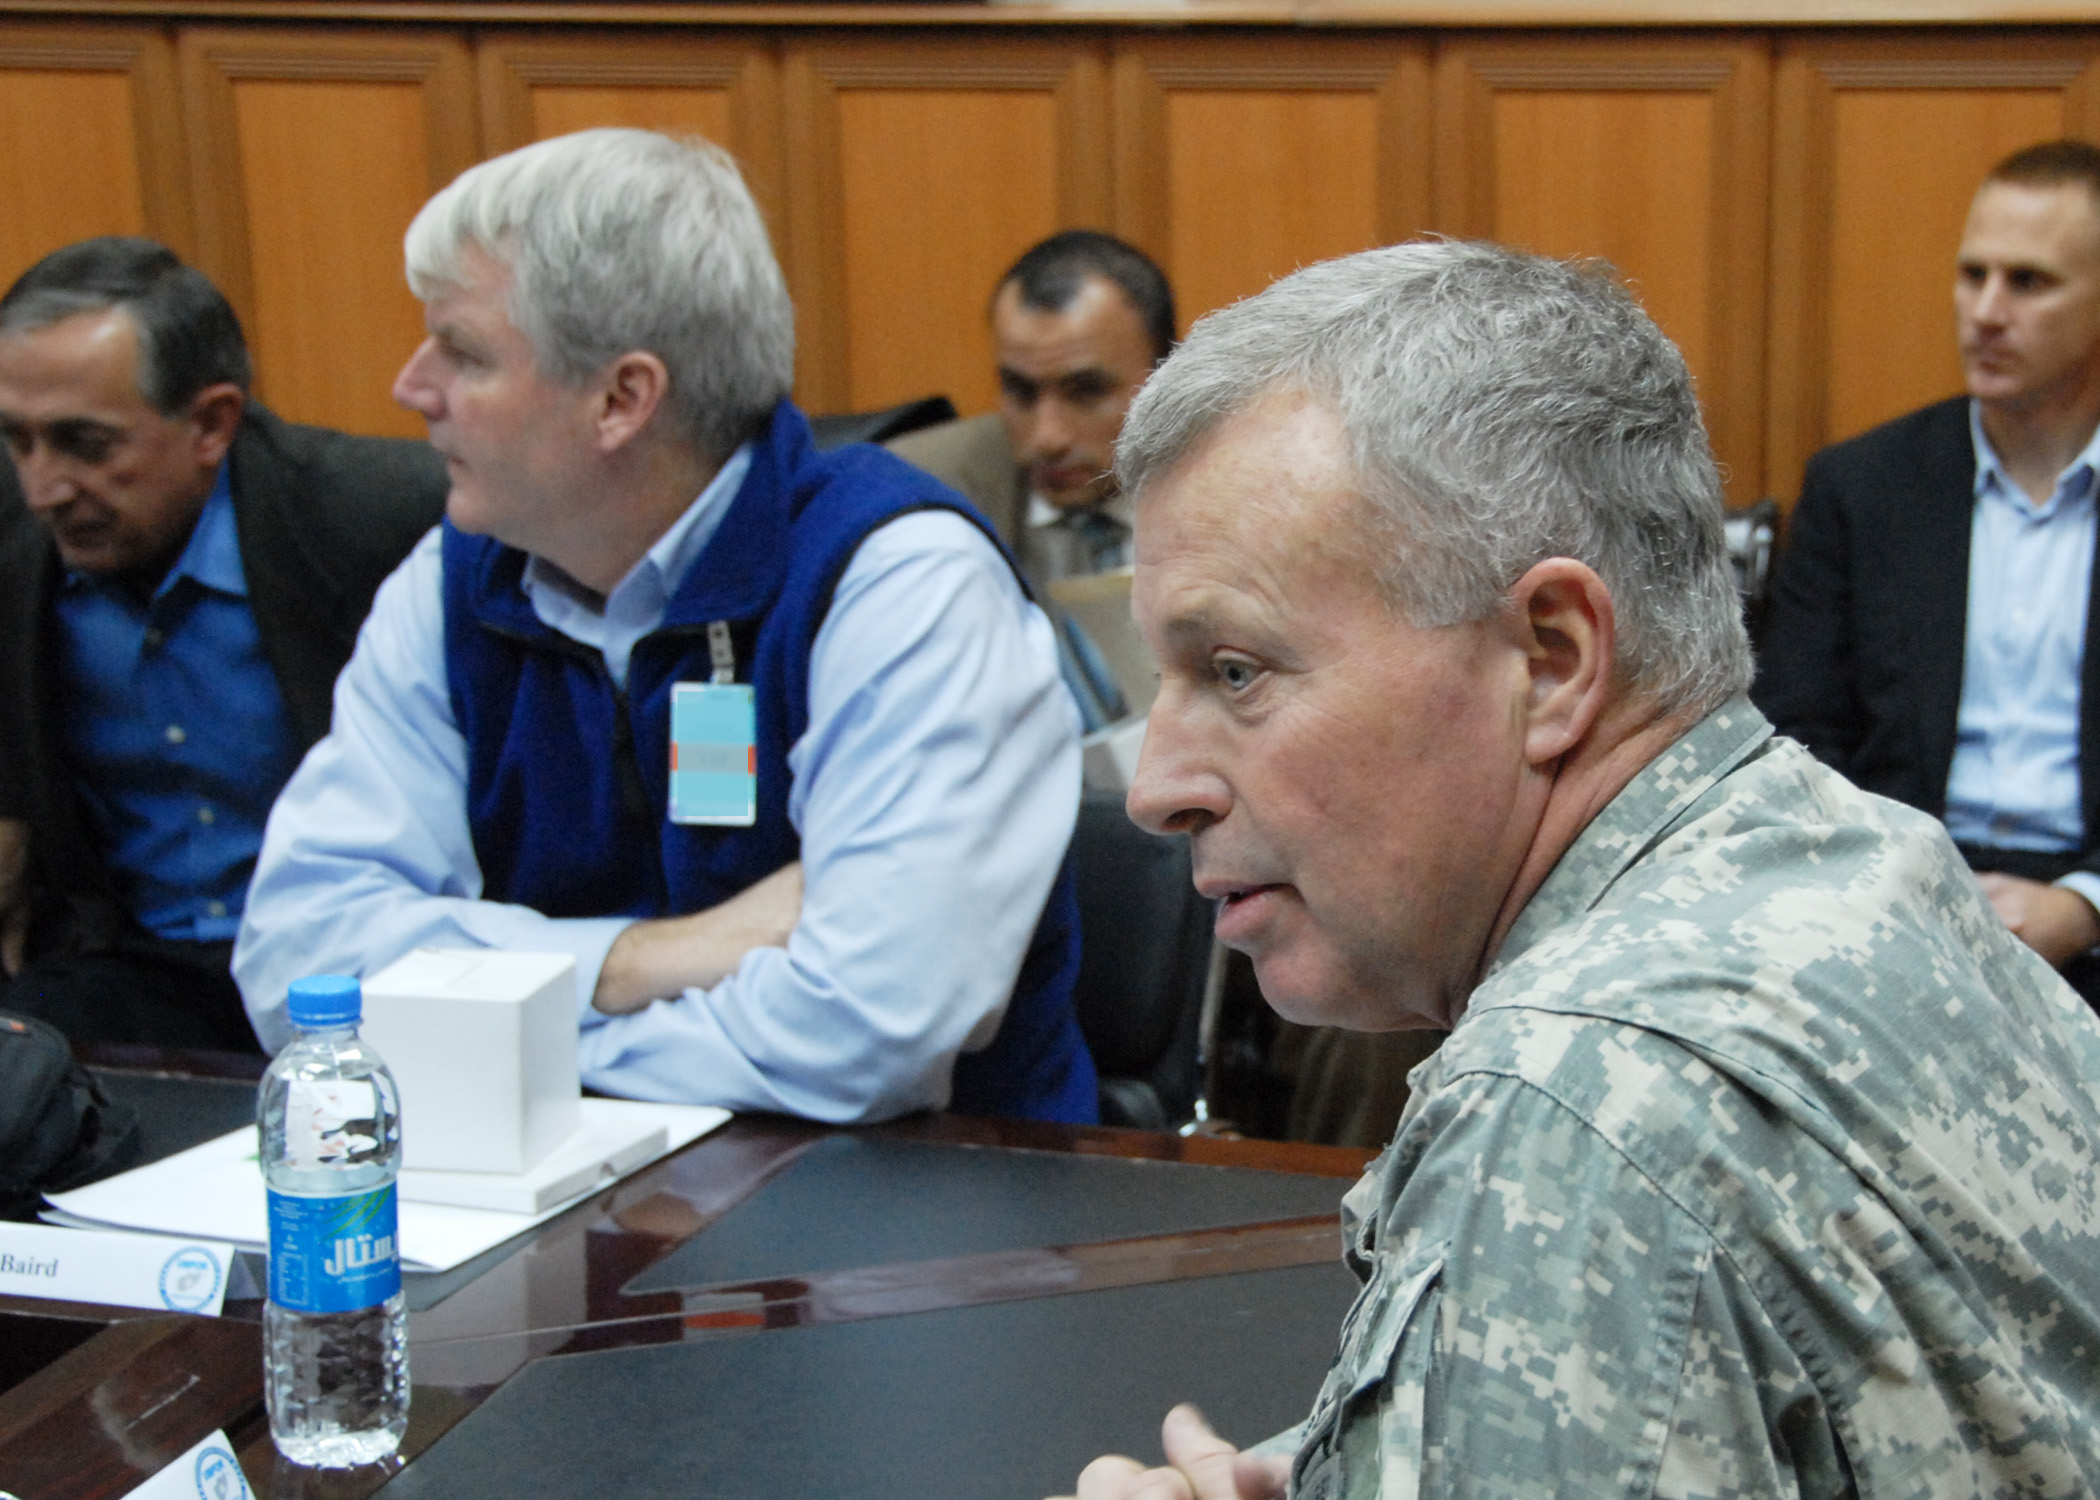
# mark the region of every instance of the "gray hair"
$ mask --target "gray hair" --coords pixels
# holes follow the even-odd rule
[[[1682,356],[1603,266],[1553,261],[1482,243],[1433,241],[1375,250],[1302,269],[1247,300],[1200,320],[1134,400],[1116,450],[1118,479],[1140,504],[1146,483],[1170,470],[1215,426],[1271,389],[1299,389],[1338,417],[1371,518],[1377,573],[1391,603],[1410,623],[1427,628],[1485,619],[1504,607],[1507,591],[1533,564],[1560,555],[1584,562],[1604,580],[1616,605],[1616,673],[1667,716],[1703,714],[1748,687],[1753,667],[1726,552],[1719,480]]]
[[[462,281],[461,251],[469,243],[507,262],[514,278],[509,312],[550,379],[578,385],[624,353],[640,349],[659,356],[670,373],[670,417],[702,454],[722,459],[756,430],[793,383],[793,310],[761,217],[731,158],[716,146],[633,129],[593,129],[537,143],[470,168],[429,201],[411,224],[404,239],[408,282],[421,299]]]

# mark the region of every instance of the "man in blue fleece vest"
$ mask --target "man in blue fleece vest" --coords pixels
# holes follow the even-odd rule
[[[234,961],[251,1017],[266,1043],[285,1035],[284,987],[303,972],[371,973],[416,946],[495,946],[575,955],[583,1081],[610,1093],[861,1122],[926,1107],[1061,1120],[1094,1119],[1095,1078],[1070,1006],[1079,944],[1068,850],[1079,785],[1076,716],[1060,683],[1052,634],[981,516],[940,484],[868,446],[820,455],[791,403],[792,311],[756,209],[728,157],[711,147],[632,130],[597,130],[542,143],[473,168],[427,204],[407,234],[408,280],[426,304],[429,335],[397,378],[396,397],[424,416],[451,475],[446,520],[385,585],[338,693],[332,734],[308,757],[273,813]]]

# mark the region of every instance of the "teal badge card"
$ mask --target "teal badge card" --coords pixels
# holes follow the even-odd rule
[[[672,686],[669,785],[670,819],[676,824],[750,827],[756,822],[755,709],[751,685],[680,682]]]

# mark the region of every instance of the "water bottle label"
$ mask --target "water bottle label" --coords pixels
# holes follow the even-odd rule
[[[401,1288],[395,1187],[392,1183],[363,1193],[341,1197],[308,1197],[269,1191],[269,1299],[280,1307],[302,1313],[334,1313],[358,1310],[384,1302]]]

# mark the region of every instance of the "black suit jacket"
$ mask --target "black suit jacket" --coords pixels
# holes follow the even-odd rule
[[[448,485],[443,461],[425,443],[363,437],[286,423],[251,403],[231,448],[231,487],[243,568],[258,629],[302,750],[328,731],[334,680],[349,657],[376,587],[441,515]],[[31,829],[33,939],[38,950],[96,950],[131,928],[76,792],[62,741],[53,596],[63,574],[55,546],[24,504],[12,463],[0,463],[0,815],[26,819]]]
[[[1975,464],[1966,397],[1923,408],[1818,453],[1810,462],[1773,583],[1753,698],[1777,726],[1862,787],[1943,818],[1962,687]],[[2089,606],[2079,689],[2081,796],[2087,840],[2079,865],[2100,869],[2100,609]]]

